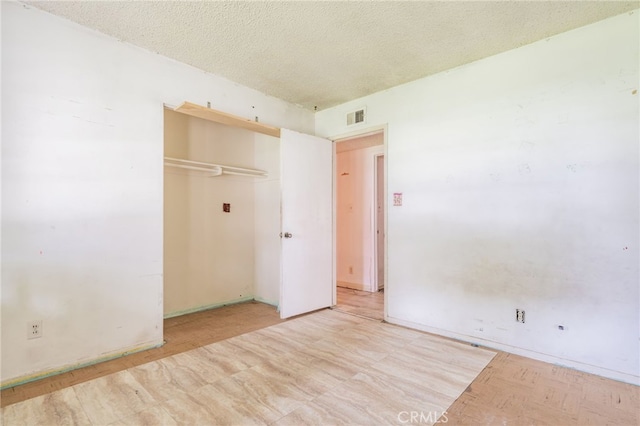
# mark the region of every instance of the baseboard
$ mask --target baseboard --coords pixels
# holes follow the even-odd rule
[[[454,339],[487,348],[506,352],[549,363],[556,365],[573,369],[615,380],[622,382],[640,386],[640,376],[629,374],[567,359],[562,358],[547,354],[529,350],[492,341],[476,337],[453,332],[391,317],[385,316],[385,321],[394,324]]]
[[[107,361],[128,355],[162,346],[165,342],[160,342],[152,343],[117,351],[89,361],[67,365],[57,368],[22,376],[0,383],[0,390],[24,384],[88,366]],[[164,319],[211,309],[234,304],[242,303],[254,300],[271,305],[277,306],[277,304],[266,300],[255,299],[252,297],[245,297],[221,303],[208,305],[171,313],[165,315]]]
[[[255,300],[253,296],[249,296],[222,302],[213,304],[205,305],[178,311],[176,311],[165,314],[163,318],[166,319],[184,315],[198,312],[235,304],[242,303],[250,301]]]
[[[369,290],[364,288],[366,287],[361,283],[354,283],[342,281],[337,281],[337,283],[336,283],[338,287],[343,287],[356,290],[365,291],[369,291]]]
[[[269,300],[258,297],[255,297],[254,299],[255,301],[273,306],[277,308],[279,308],[279,301],[274,302],[274,301]]]
[[[161,341],[138,346],[132,347],[125,350],[121,350],[87,361],[73,364],[69,364],[61,367],[14,378],[0,384],[0,390],[24,384],[81,368],[133,354],[139,352],[160,347],[165,343]]]

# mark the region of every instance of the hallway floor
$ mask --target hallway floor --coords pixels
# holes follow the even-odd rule
[[[337,304],[333,309],[373,319],[380,320],[384,319],[384,291],[372,292],[363,291],[341,287],[337,287]]]

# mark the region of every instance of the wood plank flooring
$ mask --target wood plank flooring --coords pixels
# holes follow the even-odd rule
[[[282,322],[274,306],[256,302],[248,302],[171,318],[164,320],[164,338],[166,343],[161,347],[129,355],[42,379],[2,390],[0,400],[1,407],[58,390],[126,369],[173,355]]]
[[[440,423],[471,425],[529,425],[538,424],[561,425],[640,425],[640,387],[498,351],[497,354],[440,419]],[[180,353],[282,322],[273,307],[257,303],[246,303],[165,320],[165,337],[168,343],[163,347],[74,371],[2,391],[1,407],[40,396],[48,401],[47,406],[64,406],[75,399],[71,386]],[[139,418],[128,420],[133,424],[172,424],[173,419],[163,417],[165,412],[151,407],[138,412]],[[131,378],[122,374],[111,378],[114,387],[106,386],[111,392],[125,386]],[[419,365],[430,360],[396,360],[398,364]],[[207,400],[209,388],[203,389],[203,393],[196,395],[195,400]],[[356,424],[347,413],[341,413],[344,423]],[[427,408],[416,408],[416,415],[429,416]],[[67,423],[82,424],[81,418],[66,417]],[[31,424],[45,424],[37,421],[41,413],[32,417]],[[310,325],[308,337],[313,337],[315,328]],[[3,425],[23,424],[12,422],[5,418]],[[167,364],[173,368],[185,360],[179,359],[176,364]],[[189,383],[187,376],[178,383]],[[348,410],[351,402],[347,401],[344,409]],[[348,367],[349,358],[343,362]],[[293,423],[294,416],[287,420]],[[319,419],[317,423],[327,424]],[[220,368],[229,368],[222,364]]]
[[[615,381],[598,376],[503,352],[499,352],[491,362],[458,399],[447,411],[448,423],[458,425],[559,425],[574,426],[589,425],[624,425],[635,426],[640,425],[640,387]]]
[[[499,353],[454,404],[447,411],[445,417],[449,424],[472,425],[515,424],[586,425],[595,424],[640,425],[640,388],[601,377],[503,352]],[[338,287],[337,292],[338,304],[335,309],[362,316],[383,320],[383,308],[384,298],[382,292],[373,293]]]
[[[369,292],[341,287],[337,287],[337,304],[334,309],[353,314],[379,320],[384,320],[384,295],[383,291],[375,292]]]
[[[494,357],[494,352],[439,338],[420,332],[330,310],[323,310],[275,325],[144,364],[2,408],[3,424],[61,424],[113,425],[134,424],[263,424],[286,425],[317,424],[397,424],[404,414],[418,409],[429,413],[432,425]]]

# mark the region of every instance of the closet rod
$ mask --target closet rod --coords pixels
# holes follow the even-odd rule
[[[170,163],[165,163],[165,165],[170,167],[186,169],[200,171],[209,172],[213,173],[212,176],[218,176],[222,174],[222,170],[219,168],[210,168],[194,166]]]
[[[266,171],[262,170],[245,168],[215,164],[169,157],[165,157],[165,165],[172,167],[176,167],[194,170],[211,172],[216,173],[211,176],[219,176],[223,174],[244,176],[257,177],[267,177],[268,175]]]

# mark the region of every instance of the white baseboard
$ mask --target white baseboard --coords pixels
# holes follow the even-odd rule
[[[356,290],[364,291],[368,291],[368,289],[365,289],[363,284],[361,283],[354,283],[342,281],[337,281],[337,286]]]
[[[627,383],[640,386],[640,376],[629,374],[567,359],[562,358],[547,354],[504,344],[476,337],[453,332],[391,317],[385,316],[385,321],[394,324],[454,339],[487,348],[510,353],[568,368],[573,369]]]

